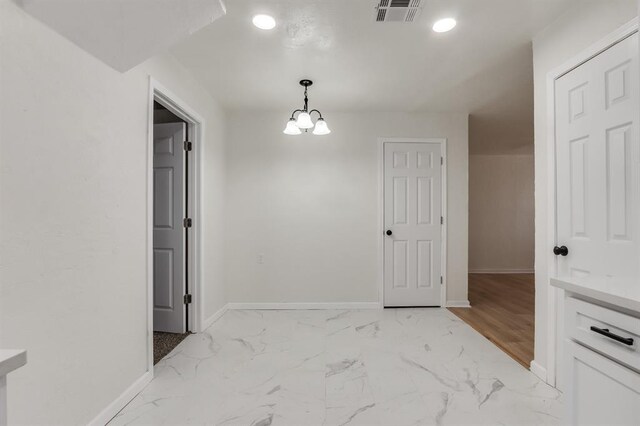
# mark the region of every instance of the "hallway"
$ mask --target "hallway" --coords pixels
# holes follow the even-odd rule
[[[495,344],[523,366],[528,369],[534,356],[534,319],[535,295],[534,274],[469,274],[469,297],[471,308],[449,308],[453,313]]]
[[[156,367],[155,379],[109,424],[113,425],[136,424],[299,425],[348,425],[481,424],[559,424],[561,405],[558,392],[542,382],[445,309],[388,309],[353,311],[290,310],[230,311],[204,333],[191,335]]]

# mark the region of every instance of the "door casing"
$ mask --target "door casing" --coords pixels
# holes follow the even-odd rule
[[[155,100],[187,123],[187,133],[190,140],[193,144],[193,148],[188,157],[188,202],[187,206],[193,225],[189,230],[188,244],[186,248],[188,255],[186,268],[189,278],[189,292],[192,296],[192,303],[186,306],[190,331],[198,332],[202,330],[204,310],[203,304],[204,294],[202,283],[201,255],[202,249],[201,174],[202,144],[205,132],[204,119],[184,102],[156,80],[149,77],[148,119],[147,166],[147,239],[146,243],[147,253],[146,259],[147,265],[147,349],[148,369],[153,375],[153,105]]]
[[[384,148],[385,144],[394,143],[419,143],[440,144],[443,161],[441,172],[442,215],[444,224],[441,228],[442,232],[441,243],[441,273],[443,281],[441,286],[440,301],[440,307],[446,307],[447,281],[447,229],[448,225],[447,208],[447,138],[403,138],[396,137],[392,138],[378,138],[378,204],[378,256],[379,260],[378,277],[378,297],[380,308],[384,308],[384,233],[385,229],[384,218]]]
[[[546,369],[534,359],[531,364],[531,371],[552,386],[557,386],[557,376],[561,361],[558,356],[558,338],[563,334],[558,332],[557,326],[560,311],[559,305],[562,301],[562,291],[551,286],[549,278],[557,276],[557,258],[552,252],[551,248],[558,243],[557,238],[556,209],[556,154],[555,86],[557,80],[563,76],[619,42],[638,32],[639,26],[639,18],[635,18],[617,30],[590,46],[579,54],[547,74],[546,94],[547,98],[547,208],[546,216],[547,224],[546,242],[549,244],[547,258],[548,271],[545,279],[545,285],[547,289],[546,342]],[[535,323],[540,319],[536,316]],[[536,338],[535,346],[539,343]]]

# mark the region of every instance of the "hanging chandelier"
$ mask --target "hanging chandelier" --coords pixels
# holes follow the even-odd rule
[[[316,109],[309,111],[308,108],[308,98],[307,93],[308,87],[314,83],[310,80],[304,79],[299,82],[300,85],[304,87],[304,105],[303,109],[297,109],[293,111],[289,120],[283,132],[288,135],[300,135],[304,130],[305,134],[308,130],[313,128],[313,135],[327,135],[331,132],[320,112]],[[310,115],[315,112],[319,115],[314,125]]]

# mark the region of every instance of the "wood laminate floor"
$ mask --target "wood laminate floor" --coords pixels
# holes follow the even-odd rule
[[[472,308],[449,308],[449,310],[484,336],[522,365],[528,369],[534,355],[534,313],[535,301],[534,274],[469,274],[469,300]]]

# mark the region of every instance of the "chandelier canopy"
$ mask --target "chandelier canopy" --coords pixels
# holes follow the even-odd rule
[[[300,85],[304,87],[304,105],[303,109],[297,109],[293,111],[289,120],[283,132],[288,135],[298,135],[302,133],[302,131],[307,132],[311,129],[313,129],[313,135],[327,135],[331,132],[321,113],[316,109],[309,111],[308,106],[308,94],[307,96],[308,87],[314,83],[310,80],[304,79],[299,82]],[[311,116],[314,112],[319,116],[314,125],[314,123]]]

